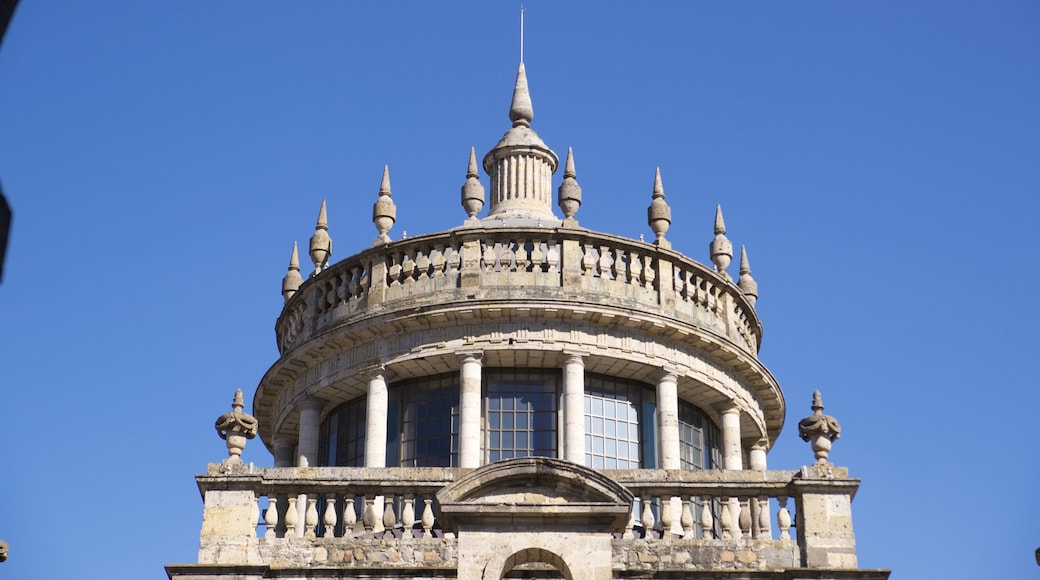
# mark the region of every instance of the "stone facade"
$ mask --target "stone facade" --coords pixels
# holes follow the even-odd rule
[[[309,250],[315,272],[304,281],[295,244],[281,291],[286,303],[275,327],[280,357],[264,376],[254,395],[252,415],[244,414],[240,396],[216,424],[230,457],[196,478],[205,503],[197,564],[167,566],[170,579],[399,577],[474,580],[529,578],[600,580],[624,577],[882,579],[888,571],[858,569],[850,505],[860,482],[826,459],[840,428],[817,397],[800,430],[816,452],[817,463],[799,470],[768,470],[767,454],[783,427],[786,404],[778,383],[757,357],[763,329],[754,307],[760,294],[743,247],[737,281],[727,273],[734,252],[718,207],[708,267],[672,250],[666,236],[672,220],[659,170],[649,197],[648,221],[656,240],[637,241],[581,228],[575,216],[583,200],[570,150],[558,196],[562,220],[551,209],[551,180],[560,160],[532,129],[533,107],[521,63],[509,115],[512,126],[482,161],[491,183],[488,212],[473,150],[460,196],[466,214],[459,228],[395,241],[390,233],[397,217],[387,168],[372,208],[377,237],[371,247],[340,261],[332,262],[328,215],[323,200]],[[274,456],[274,468],[243,465],[238,454],[255,432]],[[431,392],[441,399],[409,398]]]

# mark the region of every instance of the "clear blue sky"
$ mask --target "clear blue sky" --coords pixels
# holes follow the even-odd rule
[[[0,299],[0,443],[0,534],[12,547],[0,578],[164,578],[163,564],[194,561],[203,507],[192,476],[226,454],[212,427],[238,387],[250,395],[276,354],[273,325],[282,303],[279,290],[293,240],[307,241],[322,197],[327,197],[335,260],[368,246],[376,234],[369,217],[384,163],[389,163],[398,218],[392,237],[454,228],[466,217],[458,202],[470,145],[483,155],[508,127],[507,110],[518,57],[517,2],[61,2],[22,0],[0,51],[0,179],[15,213]],[[795,429],[817,387],[845,430],[831,457],[864,481],[853,506],[861,566],[893,568],[895,580],[1034,577],[1033,549],[1039,544],[1036,349],[1040,187],[1040,4],[1033,2],[620,3],[527,1],[526,61],[536,115],[533,126],[558,154],[573,146],[585,202],[577,216],[585,227],[633,237],[650,232],[645,220],[655,166],[660,166],[674,221],[669,235],[676,249],[706,262],[715,203],[723,204],[731,240],[748,245],[766,334],[760,355],[787,393],[788,423],[768,461],[773,468],[794,469],[812,459]],[[256,440],[245,451],[245,460],[270,466],[270,457]]]

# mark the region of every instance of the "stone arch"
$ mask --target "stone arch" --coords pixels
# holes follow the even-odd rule
[[[505,557],[494,556],[485,567],[482,580],[500,580],[517,567],[530,563],[542,563],[550,565],[561,573],[565,580],[575,580],[570,568],[562,557],[554,552],[540,547],[529,547],[517,551]]]

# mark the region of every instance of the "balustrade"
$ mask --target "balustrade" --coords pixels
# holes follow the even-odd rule
[[[750,352],[755,354],[760,334],[757,318],[738,287],[707,267],[669,250],[614,236],[579,230],[501,228],[471,229],[411,238],[372,248],[335,264],[305,282],[285,306],[277,325],[278,345],[283,352],[341,318],[362,314],[371,306],[424,294],[454,300],[442,290],[463,286],[463,278],[495,286],[514,284],[523,286],[564,287],[575,284],[585,297],[598,292],[645,302],[648,309],[667,308],[667,314],[727,336]]]
[[[374,537],[405,539],[442,537],[432,493],[427,497],[418,497],[412,494],[376,496],[372,494],[357,496],[351,493],[327,493],[300,494],[306,498],[305,518],[302,524],[302,538],[341,538]],[[258,517],[252,522],[258,537],[266,539],[300,537],[298,507],[297,495],[261,494],[257,497]],[[377,514],[380,499],[383,505],[382,512]],[[416,518],[416,504],[421,512]]]

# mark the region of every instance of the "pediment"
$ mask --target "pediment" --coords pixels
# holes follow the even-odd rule
[[[633,501],[633,495],[627,488],[599,472],[571,462],[555,458],[533,457],[496,462],[476,469],[438,492],[437,499],[441,509],[442,519],[451,525],[459,522],[482,523],[501,523],[507,520],[514,523],[526,520],[535,520],[546,525],[582,517],[590,524],[613,528],[627,521]]]

